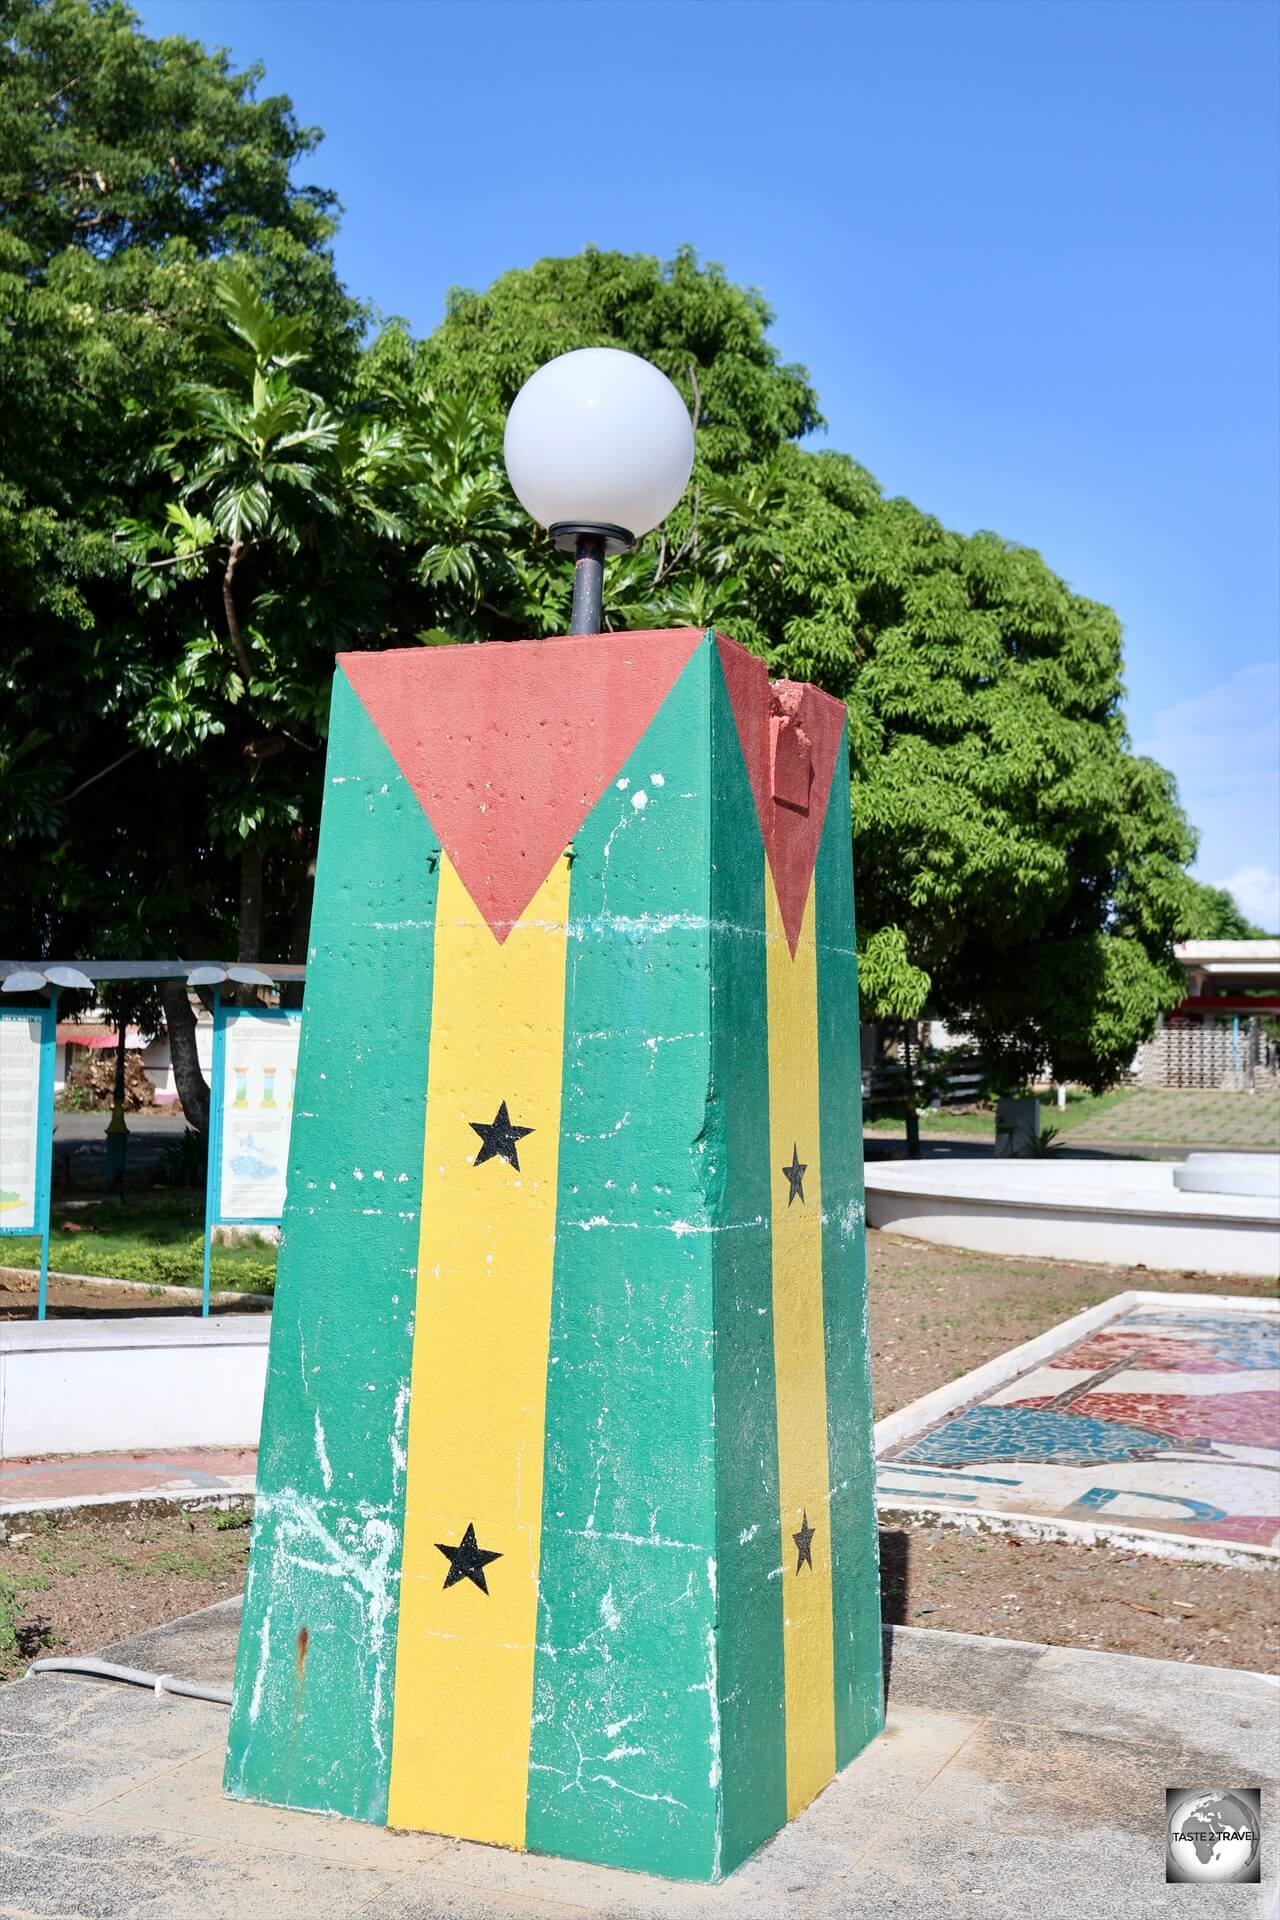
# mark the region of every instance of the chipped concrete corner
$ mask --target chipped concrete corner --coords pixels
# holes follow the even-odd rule
[[[879,1607],[868,1363],[854,931],[844,709],[812,688],[771,688],[762,664],[723,636],[680,630],[344,657],[337,672],[289,1184],[259,1467],[259,1513],[245,1604],[226,1775],[232,1795],[707,1882],[731,1871],[827,1784],[881,1727]]]

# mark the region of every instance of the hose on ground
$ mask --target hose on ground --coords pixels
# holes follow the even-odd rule
[[[71,1672],[106,1678],[149,1688],[159,1697],[166,1694],[193,1698],[230,1706],[232,1698],[232,1691],[92,1658],[49,1658],[34,1662],[27,1668],[27,1676],[48,1672]]]

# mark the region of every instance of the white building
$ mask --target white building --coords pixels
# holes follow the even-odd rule
[[[55,1093],[61,1093],[65,1088],[77,1047],[114,1055],[119,1030],[105,1023],[100,1009],[95,1011],[81,1021],[58,1021],[56,1033]],[[167,1030],[151,1039],[132,1025],[126,1029],[126,1050],[140,1053],[143,1068],[154,1089],[157,1106],[176,1104],[178,1097],[172,1066]],[[201,1006],[196,1006],[196,1042],[199,1062],[207,1080],[211,1075],[213,1043],[213,1017]]]
[[[1152,1040],[1139,1050],[1132,1072],[1142,1086],[1247,1090],[1280,1083],[1280,938],[1224,941],[1190,941],[1174,948],[1187,976],[1187,994],[1179,1006],[1163,1018]]]

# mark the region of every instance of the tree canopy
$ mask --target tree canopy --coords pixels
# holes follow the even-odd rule
[[[812,443],[822,417],[805,369],[779,361],[766,302],[684,248],[670,262],[594,249],[505,274],[485,293],[453,291],[442,324],[424,340],[394,321],[369,338],[366,313],[337,282],[328,248],[337,210],[331,193],[293,183],[319,136],[298,126],[289,103],[185,39],[147,39],[121,0],[0,0],[0,325],[10,403],[0,424],[0,824],[10,877],[0,946],[9,951],[304,950],[332,658],[337,648],[470,641],[564,630],[570,570],[514,503],[501,464],[502,414],[525,377],[556,352],[614,343],[654,359],[687,398],[698,431],[693,485],[665,526],[608,567],[605,608],[610,625],[716,624],[764,656],[774,676],[813,680],[848,705],[864,1011],[905,1019],[927,1007],[972,1033],[999,1072],[1107,1082],[1183,988],[1171,945],[1191,927],[1198,898],[1185,870],[1195,845],[1167,773],[1131,752],[1124,725],[1120,622],[1057,578],[1038,554],[989,533],[955,534],[905,499],[888,499],[855,459]]]
[[[299,128],[286,98],[257,99],[258,70],[232,76],[225,60],[183,39],[148,40],[120,0],[0,0],[0,334],[6,404],[0,415],[0,774],[9,877],[7,947],[30,952],[54,941],[120,949],[173,944],[176,870],[156,851],[156,792],[162,779],[180,816],[185,802],[168,757],[151,751],[146,704],[181,654],[181,639],[157,639],[139,618],[120,530],[146,500],[154,442],[173,414],[180,385],[199,371],[223,260],[240,255],[282,312],[307,313],[324,348],[323,376],[340,385],[358,354],[361,311],[339,286],[326,250],[336,206],[329,191],[293,185],[291,172],[320,136]],[[206,865],[196,780],[186,841],[190,868]],[[129,773],[99,787],[94,776],[128,753]]]
[[[1228,889],[1191,881],[1190,886],[1188,918],[1183,938],[1191,940],[1243,940],[1267,937],[1265,930],[1250,922]]]
[[[1112,611],[1071,591],[1035,553],[987,533],[957,535],[904,499],[888,499],[854,459],[796,444],[820,419],[804,370],[779,365],[768,340],[768,306],[683,250],[672,263],[591,251],[503,276],[486,295],[453,294],[443,326],[413,353],[418,375],[498,410],[549,352],[611,342],[656,359],[697,411],[698,449],[693,488],[664,529],[612,566],[605,599],[613,622],[715,621],[765,656],[775,676],[811,680],[848,703],[853,763],[852,809],[866,1008],[908,1018],[926,1005],[972,1034],[997,1069],[1014,1079],[1047,1064],[1059,1076],[1100,1084],[1121,1071],[1160,1011],[1177,1003],[1182,979],[1171,950],[1185,923],[1193,840],[1167,773],[1131,753],[1122,715],[1121,625]],[[541,547],[533,530],[519,529],[525,573]],[[525,598],[518,612],[532,626],[540,608]]]

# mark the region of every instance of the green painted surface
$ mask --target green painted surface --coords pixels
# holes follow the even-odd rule
[[[436,881],[433,831],[341,671],[335,683],[307,989],[259,1466],[259,1491],[225,1779],[233,1795],[384,1821],[388,1788],[404,1481],[404,1446],[417,1257]]]
[[[859,1011],[854,935],[854,909],[848,802],[849,781],[847,734],[838,759],[816,869],[821,1156],[824,1215],[823,1272],[833,1568],[834,1669],[837,1767],[844,1767],[883,1725],[882,1650],[867,1301],[865,1211],[861,1125]]]
[[[716,1872],[718,1820],[712,1237],[704,1200],[709,1011],[710,646],[699,647],[647,733],[574,839],[556,1256],[548,1381],[540,1604],[527,1832],[530,1849],[705,1880]]]
[[[711,1081],[707,1115],[708,1211],[723,1227],[714,1240],[717,1535],[722,1811],[721,1871],[728,1873],[786,1822],[785,1697],[782,1634],[783,1583],[777,1575],[779,1491],[773,1330],[767,997],[764,921],[765,856],[736,728],[717,656],[712,671],[711,728],[714,805],[712,821],[712,981]]]
[[[729,1872],[786,1822],[785,1721],[773,1345],[763,847],[714,641],[702,643],[630,759],[574,837],[556,1253],[547,1393],[542,1549],[527,1822],[530,1849],[704,1881]],[[260,1467],[260,1496],[226,1778],[234,1795],[385,1821],[390,1764],[408,1396],[418,1241],[438,842],[342,674],[337,676],[308,993]],[[842,755],[816,872],[827,1384],[831,1466],[837,1753],[842,1766],[880,1725],[879,1625],[867,1356],[853,908]]]

